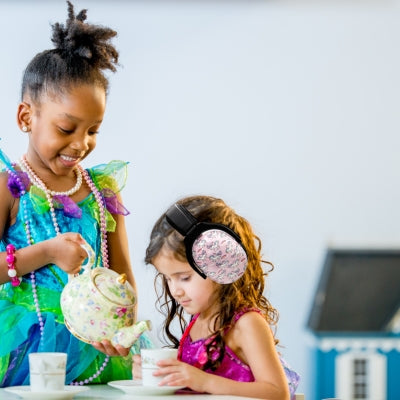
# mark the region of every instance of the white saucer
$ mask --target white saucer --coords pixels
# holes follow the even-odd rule
[[[23,398],[29,399],[46,400],[69,400],[73,398],[77,393],[84,391],[89,390],[89,388],[84,386],[65,386],[63,390],[42,391],[38,391],[32,392],[30,386],[14,386],[4,388],[4,390],[15,394]]]
[[[176,391],[183,388],[185,386],[143,386],[142,381],[138,380],[122,380],[118,381],[107,382],[109,386],[122,390],[127,394],[146,395],[167,395],[172,394]]]

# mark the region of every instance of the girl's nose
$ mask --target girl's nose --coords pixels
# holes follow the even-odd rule
[[[183,295],[184,293],[184,292],[179,285],[175,284],[173,284],[169,286],[170,290],[170,291],[173,297],[178,297]]]
[[[82,137],[78,137],[73,140],[71,144],[71,148],[77,151],[82,152],[86,152],[90,147],[90,137],[86,135]]]

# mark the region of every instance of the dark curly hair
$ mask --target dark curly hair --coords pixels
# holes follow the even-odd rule
[[[52,41],[56,48],[38,53],[31,61],[24,71],[21,90],[21,100],[26,94],[35,102],[40,102],[42,94],[61,94],[75,84],[93,84],[98,85],[108,92],[108,81],[102,70],[110,70],[115,73],[119,55],[114,46],[109,43],[110,39],[117,35],[116,31],[106,27],[85,23],[87,16],[87,10],[82,10],[75,16],[73,4],[67,0],[68,8],[68,18],[65,24],[55,23],[52,27]]]
[[[258,309],[271,327],[276,325],[278,320],[278,312],[263,294],[265,286],[265,278],[274,267],[270,262],[262,260],[261,251],[261,241],[254,232],[249,222],[239,215],[222,200],[218,198],[207,196],[193,196],[179,200],[178,203],[183,205],[198,221],[224,224],[230,228],[239,235],[248,255],[248,265],[242,277],[233,283],[219,285],[217,296],[221,303],[214,324],[211,328],[213,338],[206,347],[208,360],[203,369],[217,369],[224,356],[225,342],[225,336],[230,326],[234,325],[234,316],[239,310]],[[167,221],[164,213],[155,224],[151,232],[149,245],[146,250],[145,263],[150,265],[154,259],[163,247],[171,250],[179,261],[187,262],[185,247],[183,241],[184,237],[171,227]],[[168,287],[167,281],[161,274],[157,274],[155,280],[155,286],[157,294],[157,307],[165,317],[164,326],[164,333],[174,348],[179,346],[179,339],[174,336],[171,329],[171,324],[177,316],[182,333],[183,333],[187,325],[184,315],[184,309],[173,297]],[[269,271],[265,272],[262,266],[263,263],[269,265]],[[219,356],[215,360],[212,355],[216,350]],[[162,285],[158,285],[160,278]]]

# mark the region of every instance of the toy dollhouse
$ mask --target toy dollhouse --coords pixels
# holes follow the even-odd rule
[[[368,400],[400,400],[400,250],[366,249],[328,249],[326,257],[309,316],[308,327],[312,333],[311,363],[312,393],[308,396],[310,400],[319,400],[327,398],[337,398],[343,400],[363,399]]]

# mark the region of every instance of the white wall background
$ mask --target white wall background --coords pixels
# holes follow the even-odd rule
[[[327,245],[393,246],[399,242],[400,166],[399,104],[400,82],[400,0],[352,1],[279,1],[121,1],[78,0],[74,2],[77,9],[88,8],[89,21],[113,27],[120,34],[114,42],[120,51],[121,69],[112,78],[108,107],[96,150],[85,165],[93,165],[115,159],[130,160],[129,181],[122,195],[131,214],[127,219],[134,270],[139,286],[140,318],[152,318],[156,325],[161,319],[154,311],[153,270],[142,262],[151,228],[156,219],[172,202],[185,195],[205,193],[221,197],[251,221],[264,243],[264,255],[276,265],[268,280],[266,293],[281,314],[278,334],[284,356],[303,377],[299,391],[307,392],[311,380],[307,349],[309,336],[305,326]],[[1,49],[0,80],[1,146],[13,160],[25,152],[27,140],[14,124],[22,71],[35,53],[51,47],[49,24],[66,19],[66,3],[61,0],[0,0],[0,25]]]

